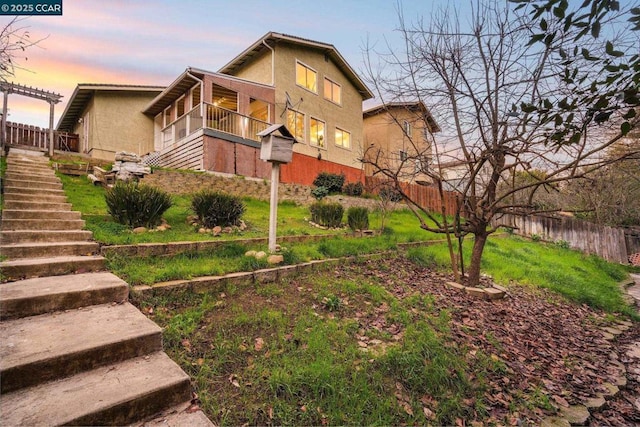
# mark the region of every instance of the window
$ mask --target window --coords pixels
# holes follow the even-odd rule
[[[408,155],[406,151],[402,151],[402,149],[399,153],[400,161],[405,162],[403,161],[407,161],[408,157]]]
[[[411,125],[408,121],[404,121],[403,124],[403,128],[405,135],[409,136],[410,138],[411,134]]]
[[[304,114],[294,110],[287,110],[287,121],[286,125],[290,132],[293,134],[297,141],[301,142],[305,141],[305,128],[304,124],[305,120],[305,116]]]
[[[350,133],[341,129],[337,128],[336,127],[335,138],[335,144],[344,148],[350,148],[351,146],[351,137]]]
[[[317,74],[314,70],[299,62],[296,62],[296,83],[300,86],[317,94]]]
[[[310,118],[310,143],[319,147],[325,147],[325,122],[319,120],[314,118]]]
[[[191,93],[191,107],[192,109],[199,105],[201,101],[201,99],[200,101],[201,95],[200,84],[199,84],[192,88]]]
[[[164,110],[164,125],[165,127],[169,125],[171,122],[171,108],[169,107]]]
[[[183,96],[177,101],[176,108],[176,117],[179,118],[185,114],[185,97]]]
[[[341,104],[341,86],[337,83],[334,82],[327,78],[324,78],[324,97],[329,100],[337,104]]]

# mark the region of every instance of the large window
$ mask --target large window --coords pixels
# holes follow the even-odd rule
[[[344,130],[337,128],[336,127],[335,138],[335,144],[338,146],[345,148],[350,148],[351,146],[351,134],[348,132]]]
[[[341,86],[338,84],[327,78],[324,78],[324,97],[329,100],[337,104],[341,104]]]
[[[296,83],[300,86],[317,94],[317,75],[316,71],[303,64],[299,62],[296,62]]]
[[[287,127],[294,136],[298,142],[305,142],[305,116],[303,113],[293,110],[287,110]]]
[[[310,120],[310,143],[313,145],[324,148],[326,146],[325,141],[325,122],[319,120],[312,117]]]

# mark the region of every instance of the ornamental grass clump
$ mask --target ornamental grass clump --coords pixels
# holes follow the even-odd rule
[[[350,229],[354,231],[359,230],[367,230],[369,227],[369,210],[365,207],[358,207],[354,206],[347,210],[347,222]]]
[[[108,212],[116,222],[132,228],[141,227],[151,228],[161,224],[162,216],[172,205],[171,196],[159,189],[132,181],[128,182],[118,181],[113,188],[106,190],[105,197]]]
[[[223,227],[238,225],[242,216],[245,212],[246,208],[242,201],[238,197],[227,194],[206,190],[194,194],[191,204],[191,208],[197,217],[199,221],[204,227],[211,228],[217,226]]]
[[[316,202],[310,206],[311,218],[314,223],[331,228],[337,228],[341,226],[344,210],[343,206],[338,203],[330,203]]]

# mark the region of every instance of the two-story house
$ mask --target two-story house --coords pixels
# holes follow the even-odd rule
[[[428,176],[433,156],[432,149],[433,134],[441,130],[429,111],[422,102],[393,102],[370,108],[363,112],[364,140],[365,155],[371,162],[365,162],[365,176],[372,176],[376,171],[375,163],[380,167],[388,170],[397,175],[400,181],[428,184],[432,181]]]

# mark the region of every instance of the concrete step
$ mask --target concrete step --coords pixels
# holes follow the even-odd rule
[[[5,320],[39,315],[56,311],[67,310],[113,302],[120,303],[126,302],[128,297],[128,284],[109,272],[98,272],[72,275],[47,277],[24,280],[0,285],[0,319]]]
[[[62,211],[67,210],[71,210],[72,206],[70,203],[58,203],[44,202],[22,201],[8,200],[4,199],[4,209],[25,210],[33,209],[50,210],[57,210]]]
[[[6,171],[5,176],[6,182],[9,182],[13,180],[18,181],[22,180],[32,182],[41,182],[48,183],[52,182],[59,183],[61,182],[59,178],[53,173],[48,174],[34,175],[22,173],[17,173],[10,171]]]
[[[13,189],[5,189],[4,198],[5,202],[10,201],[40,203],[38,202],[47,203],[66,203],[67,199],[64,194],[60,195],[36,194],[25,194],[20,192]]]
[[[62,190],[63,188],[61,181],[48,181],[25,179],[27,178],[19,179],[12,178],[10,179],[5,179],[5,188],[31,188],[53,190]]]
[[[101,271],[105,269],[105,259],[101,256],[61,256],[63,257],[40,258],[32,258],[4,261],[0,263],[0,272],[5,280],[12,281],[28,278],[65,275],[77,272],[82,272]]]
[[[215,426],[206,416],[202,411],[196,408],[189,402],[184,403],[164,410],[160,413],[155,415],[151,418],[138,423],[134,423],[131,427],[182,427],[186,426],[193,427],[213,427]]]
[[[46,169],[32,169],[28,167],[18,166],[10,166],[8,165],[7,169],[7,173],[18,174],[25,176],[30,176],[36,178],[43,178],[56,177],[55,172],[52,168]]]
[[[61,380],[3,395],[0,406],[4,425],[10,426],[25,425],[125,425],[138,421],[158,412],[163,409],[191,399],[191,388],[189,378],[166,354],[160,352],[103,367]]]
[[[59,256],[73,256],[90,255],[99,254],[100,246],[97,242],[79,241],[75,242],[71,242],[56,242],[34,243],[23,243],[0,245],[0,255],[5,256],[8,260],[30,258],[43,258]]]
[[[8,193],[29,194],[36,195],[61,196],[65,195],[64,191],[61,189],[35,188],[23,186],[24,185],[12,185],[10,186],[5,186],[5,192]]]
[[[102,366],[162,350],[161,328],[147,318],[130,303],[96,305],[64,312],[60,312],[0,322],[0,373],[1,377],[0,392],[4,393],[72,375]]]
[[[23,210],[9,209],[5,208],[2,212],[2,221],[10,219],[46,219],[51,220],[55,219],[68,220],[77,220],[81,219],[81,213],[76,211],[64,210],[56,211],[58,210],[34,210],[36,209]]]
[[[8,244],[21,243],[50,242],[89,241],[92,237],[92,232],[85,230],[60,230],[54,231],[50,230],[34,231],[19,230],[15,231],[3,230],[0,234],[0,242],[4,245]]]
[[[85,224],[84,220],[78,219],[67,220],[65,219],[2,219],[2,230],[53,230],[51,231],[60,230],[81,230]]]

